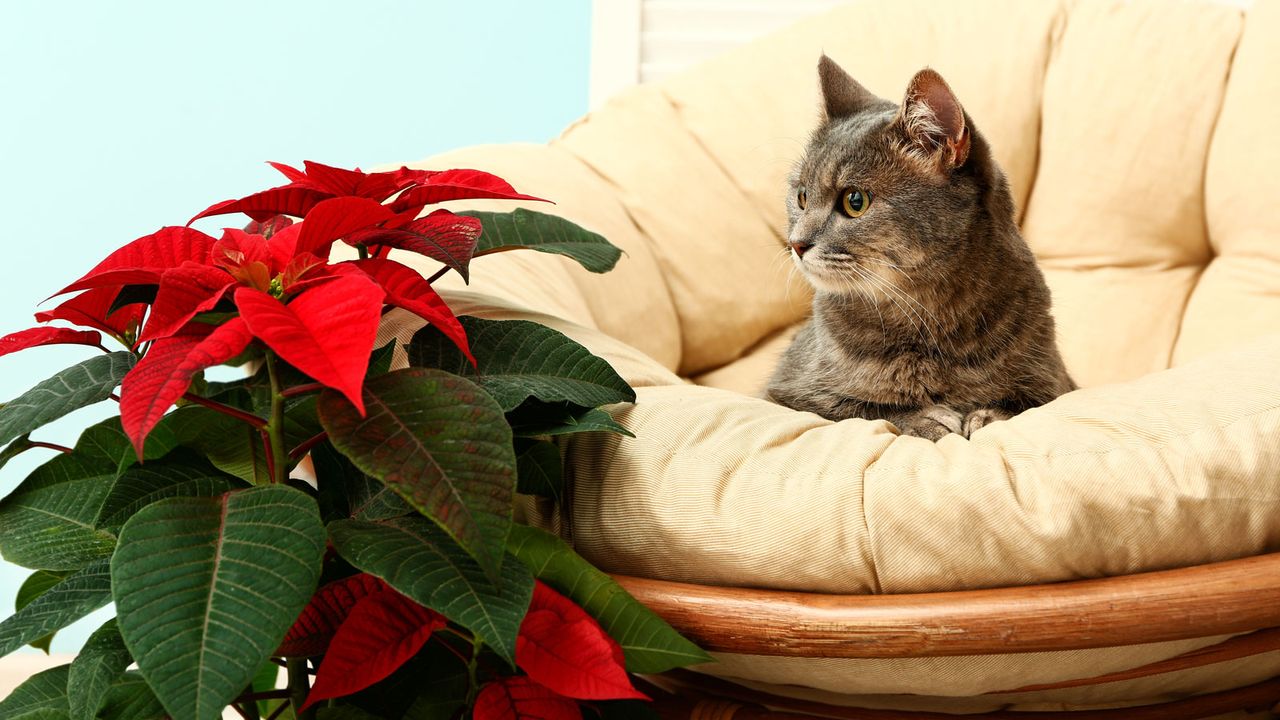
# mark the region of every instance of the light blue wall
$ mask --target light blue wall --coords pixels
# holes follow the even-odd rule
[[[453,0],[368,0],[358,3],[315,0],[238,0],[199,4],[169,1],[55,2],[20,1],[0,4],[0,285],[0,334],[30,327],[36,303],[71,281],[119,245],[166,224],[180,224],[211,203],[282,182],[265,160],[299,164],[306,159],[347,166],[409,161],[470,143],[546,140],[587,109],[589,0]],[[9,399],[60,368],[88,358],[88,349],[42,348],[0,358],[0,400]],[[82,427],[112,409],[94,407],[69,418],[36,437],[70,445]],[[73,652],[108,615],[105,610],[57,635],[54,652]],[[49,452],[37,449],[0,470],[0,493],[8,493]],[[29,571],[0,563],[0,617],[9,615],[15,590]]]

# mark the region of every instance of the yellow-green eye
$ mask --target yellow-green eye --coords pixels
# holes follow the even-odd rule
[[[806,206],[807,202],[807,194],[804,188],[800,188],[797,194],[797,203],[799,208],[803,210]]]
[[[841,209],[848,216],[852,218],[858,217],[865,213],[871,202],[871,193],[854,188],[850,188],[843,193],[841,201]]]

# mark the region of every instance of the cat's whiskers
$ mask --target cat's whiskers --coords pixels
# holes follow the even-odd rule
[[[872,306],[876,311],[876,315],[881,323],[881,348],[888,348],[888,331],[884,327],[884,315],[879,308],[879,296],[877,292],[878,288],[873,286],[870,290],[873,296],[871,301],[868,303],[864,296],[863,302],[868,305]]]
[[[869,273],[879,281],[888,289],[892,289],[896,295],[929,316],[933,321],[938,331],[942,332],[941,322],[934,312],[913,296],[905,289],[897,286],[893,283],[884,278],[877,276],[873,273]],[[933,332],[934,328],[930,328],[930,334],[934,336],[935,340],[935,346],[941,349],[939,344],[936,340],[936,336]],[[948,344],[953,353],[955,348],[953,343],[949,341]],[[928,322],[924,323],[928,328]]]
[[[909,306],[904,306],[890,287],[880,278],[862,268],[858,267],[855,262],[847,267],[861,278],[874,286],[878,286],[886,292],[886,297],[899,309],[904,319],[911,323],[925,345],[930,345],[937,348],[938,344],[932,330],[924,319]],[[927,330],[929,337],[924,336]]]
[[[792,289],[795,284],[795,276],[799,269],[796,264],[791,258],[791,251],[786,248],[782,248],[774,258],[774,272],[776,273],[778,269],[777,264],[781,263],[785,265],[787,269],[787,274],[784,280],[784,301],[789,305],[791,301],[791,295]]]
[[[865,257],[860,259],[879,264],[889,268],[899,273],[905,279],[909,282],[911,281],[910,276],[897,265],[888,261],[875,258]]]
[[[941,344],[938,339],[938,332],[941,332],[941,323],[935,314],[926,306],[904,289],[864,268],[858,268],[866,278],[883,289],[888,294],[908,304],[906,308],[915,317],[929,334],[929,339],[925,340],[926,344],[930,344],[938,351],[942,350]],[[948,345],[953,353],[955,352],[954,344],[948,339]],[[896,303],[900,310],[904,309],[901,303]],[[931,318],[936,328],[929,324]],[[922,311],[928,318],[921,315]],[[917,307],[920,312],[915,312]]]

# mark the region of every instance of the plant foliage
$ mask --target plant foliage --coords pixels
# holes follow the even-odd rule
[[[429,280],[387,254],[391,249],[423,255],[468,279],[473,258],[523,248],[567,256],[594,273],[610,270],[622,255],[609,241],[562,218],[532,211],[455,213],[432,205],[458,199],[540,200],[481,170],[366,172],[308,162],[300,169],[275,163],[286,184],[212,205],[192,219],[243,212],[252,222],[216,237],[187,226],[166,226],[119,248],[57,294],[71,296],[35,318],[43,324],[0,338],[0,355],[50,344],[75,344],[102,353],[54,374],[0,408],[0,466],[23,451],[58,450],[0,501],[0,554],[35,571],[18,592],[16,612],[0,622],[0,656],[32,643],[45,648],[56,631],[113,601],[117,614],[90,637],[73,663],[35,675],[0,702],[0,717],[28,719],[219,718],[230,704],[248,717],[452,719],[464,710],[483,720],[581,717],[581,702],[643,700],[627,672],[655,672],[710,659],[554,536],[513,522],[517,495],[563,496],[559,436],[580,432],[628,433],[599,406],[635,401],[633,389],[602,359],[556,330],[530,322],[457,318]],[[32,439],[49,423],[89,404],[118,401],[120,414],[86,429],[72,448]],[[374,344],[388,305],[416,314],[427,324],[405,347]],[[203,371],[222,365],[246,368],[243,379],[206,383]],[[337,260],[336,243],[352,246],[357,259]],[[287,686],[276,688],[277,663],[287,667]]]

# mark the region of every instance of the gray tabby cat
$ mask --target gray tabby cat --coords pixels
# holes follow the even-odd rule
[[[942,77],[928,68],[913,76],[901,107],[872,95],[824,54],[818,66],[826,113],[791,181],[788,240],[793,260],[815,288],[812,317],[787,349],[767,388],[767,396],[777,403],[832,419],[854,418],[888,419],[904,433],[936,440],[951,432],[968,436],[985,425],[1039,405],[1075,388],[1056,347],[1049,292],[1030,250],[1018,232],[1010,189],[988,146]]]

